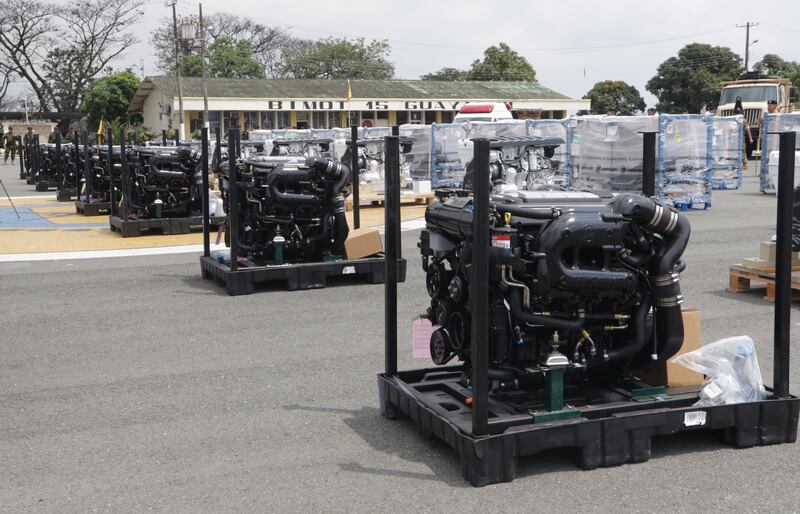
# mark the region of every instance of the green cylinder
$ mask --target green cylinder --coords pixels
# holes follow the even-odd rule
[[[162,215],[162,206],[163,202],[160,198],[156,198],[154,202],[154,208],[155,218],[157,219],[161,219]]]
[[[283,246],[285,242],[285,238],[281,236],[276,236],[273,238],[274,252],[274,264],[279,265],[283,264]]]

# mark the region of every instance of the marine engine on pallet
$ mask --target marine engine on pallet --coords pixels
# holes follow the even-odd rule
[[[349,230],[345,216],[345,188],[349,179],[349,168],[331,159],[311,157],[300,163],[281,157],[261,156],[237,162],[238,203],[231,205],[231,184],[228,163],[221,163],[220,170],[224,211],[229,214],[225,242],[229,245],[230,221],[234,209],[238,216],[239,255],[257,264],[281,264],[285,262],[314,262],[329,258],[341,258]]]
[[[489,373],[493,394],[517,395],[520,401],[529,401],[531,394],[541,394],[546,370],[564,369],[565,386],[601,380],[605,383],[619,379],[631,365],[645,366],[650,362],[666,360],[680,349],[683,339],[679,274],[685,265],[680,259],[689,239],[690,227],[684,216],[657,201],[633,194],[618,195],[569,191],[513,191],[493,195],[490,204],[490,252],[489,299]],[[435,328],[430,343],[432,360],[441,365],[458,358],[467,364],[462,379],[467,387],[470,365],[470,266],[472,247],[473,198],[466,190],[441,193],[426,210],[426,225],[419,244],[431,303],[427,313]]]
[[[383,183],[384,178],[385,140],[382,136],[357,140],[358,152],[359,184],[364,185],[371,183]],[[400,152],[400,188],[406,188],[411,182],[411,169],[413,160],[412,148],[416,138],[409,136],[399,136]],[[342,157],[340,162],[350,165],[352,161],[352,155],[351,150],[352,140],[346,140],[347,148]]]
[[[185,218],[202,213],[202,173],[200,155],[197,151],[185,146],[175,147],[151,147],[137,146],[130,149],[131,171],[129,182],[128,203],[132,218]],[[120,157],[116,153],[119,147],[115,147],[115,158]]]
[[[490,184],[494,192],[525,190],[558,189],[565,181],[559,174],[560,163],[552,159],[558,146],[565,143],[562,139],[553,137],[500,137],[491,140],[489,156]],[[464,188],[471,190],[473,186],[474,162],[468,160],[464,180]],[[460,150],[463,159],[471,158],[473,152],[472,141],[467,141]]]

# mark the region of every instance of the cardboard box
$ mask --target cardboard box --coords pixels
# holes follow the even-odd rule
[[[680,355],[698,349],[702,346],[700,316],[699,312],[695,309],[684,309],[682,313],[684,328],[684,341],[680,351],[666,362],[662,362],[645,372],[633,372],[644,382],[653,386],[683,387],[688,386],[701,386],[705,377],[701,374],[690,370],[680,365],[669,362]]]
[[[424,194],[431,193],[431,181],[427,180],[420,180],[418,181],[414,181],[412,185],[414,194]]]
[[[759,259],[768,262],[773,269],[775,267],[776,257],[776,241],[766,241],[760,243]],[[800,253],[796,252],[792,252],[792,262],[793,266],[800,264]],[[745,259],[749,261],[754,259]]]
[[[350,231],[347,238],[344,243],[345,255],[346,259],[358,259],[375,255],[383,251],[379,230],[372,228],[363,228]]]

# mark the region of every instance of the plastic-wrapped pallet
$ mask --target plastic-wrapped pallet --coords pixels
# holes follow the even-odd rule
[[[404,124],[399,127],[399,134],[402,136],[409,136],[414,138],[411,152],[405,156],[410,162],[410,171],[411,179],[415,181],[422,180],[431,180],[433,188],[438,186],[431,179],[431,160],[432,138],[431,126],[427,125],[409,124]]]
[[[740,189],[742,181],[743,125],[743,116],[716,117],[711,117],[710,121],[712,128],[712,188],[717,189]]]
[[[570,157],[572,172],[572,184],[577,190],[590,189],[602,189],[614,192],[627,192],[642,193],[643,151],[643,139],[642,132],[658,132],[658,118],[653,116],[584,116],[570,119],[569,126],[571,131],[570,146]]]
[[[658,167],[657,194],[661,198],[683,208],[701,205],[706,208],[711,206],[711,169],[712,139],[709,134],[711,125],[710,117],[699,115],[669,115],[661,114],[659,118],[658,157]]]
[[[460,187],[463,183],[466,163],[462,162],[458,147],[466,141],[469,130],[469,123],[456,123],[452,124],[431,124],[431,181],[433,187]]]
[[[554,184],[565,185],[571,185],[572,168],[570,154],[571,133],[570,124],[570,120],[566,119],[558,120],[540,120],[530,119],[526,121],[526,131],[528,136],[541,137],[554,137],[561,138],[565,143],[559,146],[555,151],[552,160],[558,167],[558,175],[553,181]]]
[[[798,113],[774,114],[765,114],[763,127],[761,133],[762,140],[761,147],[760,186],[760,191],[766,193],[775,193],[775,185],[770,177],[769,171],[771,158],[778,155],[777,151],[779,148],[779,135],[770,132],[792,131],[796,132],[800,132],[800,112]],[[796,145],[796,150],[800,150],[800,135],[798,135]]]

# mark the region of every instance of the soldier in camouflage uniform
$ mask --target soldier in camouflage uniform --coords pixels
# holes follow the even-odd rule
[[[4,162],[7,162],[10,155],[13,164],[16,154],[18,141],[16,136],[13,132],[13,128],[9,126],[9,129],[7,133],[3,135],[3,137],[5,144]]]

